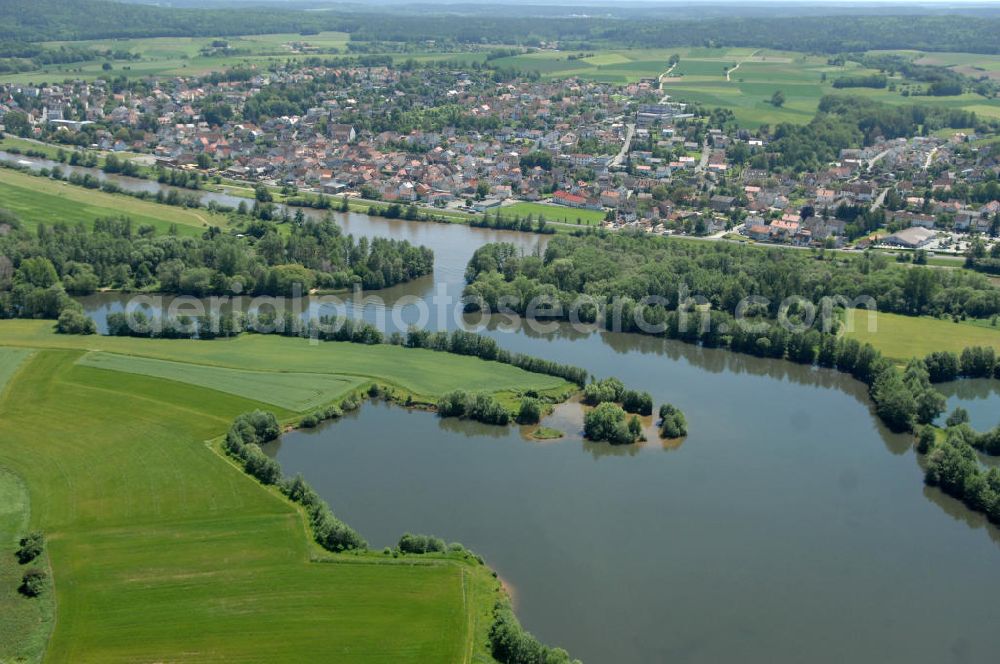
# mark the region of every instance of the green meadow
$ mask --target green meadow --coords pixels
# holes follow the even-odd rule
[[[206,210],[164,205],[121,194],[111,194],[8,169],[0,169],[0,206],[16,213],[21,222],[30,228],[43,223],[50,224],[58,222],[92,224],[95,218],[126,215],[139,225],[146,224],[153,226],[159,234],[165,233],[175,224],[181,235],[200,235],[208,225],[225,226],[228,217]]]
[[[216,38],[191,38],[175,37],[57,42],[46,42],[50,46],[69,44],[103,50],[125,50],[140,56],[140,60],[112,61],[111,75],[123,74],[130,77],[196,75],[241,66],[267,67],[271,62],[305,55],[317,49],[338,49],[344,52],[348,39],[347,33],[324,32],[317,35],[280,34],[256,35],[222,38],[238,53],[202,55],[202,49],[209,47]],[[78,78],[88,80],[109,76],[102,68],[105,61],[101,59],[82,63],[51,65],[34,71],[2,76],[0,81],[12,83],[51,82]]]
[[[1000,351],[1000,322],[996,328],[988,321],[967,321],[957,322],[928,317],[915,317],[879,312],[875,319],[874,329],[869,329],[867,314],[862,310],[853,310],[849,315],[853,320],[853,327],[845,332],[848,336],[870,343],[887,357],[899,363],[904,363],[914,357],[924,357],[933,351],[949,351],[957,353],[970,346],[991,346]]]
[[[330,389],[322,395],[331,402],[351,386],[377,381],[433,399],[449,389],[483,390],[550,389],[566,387],[562,381],[491,362],[429,351],[250,335],[227,341],[168,341],[54,335],[50,321],[0,321],[0,366],[21,365],[0,397],[0,466],[27,485],[31,517],[11,527],[0,513],[0,536],[27,528],[45,531],[58,611],[45,659],[55,662],[215,661],[490,662],[484,643],[499,585],[487,569],[461,554],[393,558],[378,552],[333,555],[313,545],[303,514],[276,491],[259,485],[207,443],[223,434],[236,414],[255,408],[269,408],[285,421],[294,421],[316,401],[312,389]],[[38,632],[12,631],[13,620],[45,627],[30,603],[0,621],[0,635],[14,634],[0,657],[38,642]],[[297,392],[275,397],[291,376],[303,383]],[[275,373],[256,386],[238,384],[258,380],[261,373]],[[0,474],[0,493],[12,492]]]

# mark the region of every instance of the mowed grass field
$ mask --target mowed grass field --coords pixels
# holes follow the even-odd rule
[[[83,223],[90,227],[96,218],[127,216],[137,225],[150,224],[161,234],[167,233],[172,225],[176,225],[179,235],[200,235],[209,225],[224,226],[228,217],[202,209],[193,209],[166,205],[138,199],[122,194],[111,194],[8,169],[0,169],[0,207],[12,210],[29,229],[43,223],[50,225],[59,222],[74,224]]]
[[[391,347],[371,347],[268,337],[244,337],[232,342],[178,341],[167,343],[146,340],[56,336],[49,321],[0,321],[0,347],[32,347],[0,398],[0,465],[23,479],[30,496],[30,528],[45,531],[54,575],[58,618],[45,656],[52,662],[274,662],[279,661],[420,662],[490,661],[484,646],[490,613],[499,586],[487,568],[453,557],[392,559],[379,553],[335,555],[321,551],[309,538],[303,515],[276,492],[262,487],[205,443],[225,432],[234,416],[253,408],[270,408],[286,421],[301,414],[229,392],[232,375],[220,371],[218,389],[152,376],[148,364],[137,359],[136,371],[119,371],[126,365],[80,362],[87,352],[96,349],[266,371],[282,369],[351,376],[411,387],[431,397],[453,388],[485,390],[550,386],[561,381],[473,358]],[[353,524],[364,534],[366,524]]]
[[[312,410],[333,400],[344,396],[365,382],[363,378],[340,376],[321,373],[307,373],[252,371],[159,360],[101,352],[90,352],[78,359],[78,365],[155,377],[216,390],[292,411],[303,411]]]
[[[41,660],[52,627],[54,612],[54,604],[51,593],[36,599],[26,598],[17,591],[25,571],[33,568],[47,570],[47,555],[43,555],[29,564],[21,565],[15,556],[20,538],[29,533],[30,503],[27,488],[21,478],[0,466],[0,662],[32,662]],[[18,369],[32,353],[27,350],[0,346],[0,402],[7,385]]]
[[[0,344],[12,347],[82,349],[205,366],[260,372],[320,373],[345,379],[362,378],[397,387],[419,397],[433,399],[456,388],[500,393],[528,389],[543,392],[560,391],[568,385],[565,381],[551,376],[529,373],[510,365],[422,349],[410,349],[386,344],[370,346],[344,342],[313,342],[307,339],[247,334],[237,338],[198,342],[158,339],[154,340],[104,336],[80,337],[53,334],[51,321],[8,320],[0,324]]]
[[[848,313],[849,318],[853,318],[853,327],[846,334],[861,341],[870,343],[890,359],[902,363],[914,357],[922,358],[933,351],[948,351],[959,353],[966,347],[977,346],[991,346],[1000,352],[1000,324],[993,328],[988,321],[956,322],[927,317],[915,317],[879,312],[875,320],[874,329],[869,329],[867,312],[858,309]]]
[[[581,225],[598,225],[604,220],[605,212],[597,210],[578,209],[552,204],[521,202],[510,205],[500,207],[499,211],[502,216],[509,218],[517,216],[525,217],[531,214],[536,221],[541,214],[548,221],[576,224],[578,219]]]

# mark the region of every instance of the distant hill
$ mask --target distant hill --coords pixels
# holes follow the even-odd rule
[[[178,36],[214,36],[331,30],[350,32],[353,39],[364,41],[437,41],[441,43],[477,43],[534,44],[555,39],[567,48],[708,46],[761,47],[819,53],[836,53],[882,49],[1000,53],[1000,19],[983,8],[981,17],[957,14],[883,15],[869,11],[866,15],[842,15],[843,7],[826,10],[840,14],[835,17],[815,15],[815,7],[808,16],[733,16],[680,21],[668,6],[641,9],[641,15],[612,18],[599,14],[583,16],[536,15],[532,12],[569,11],[568,7],[519,5],[517,12],[489,5],[399,5],[364,6],[356,3],[329,5],[330,11],[305,11],[302,4],[225,7],[208,0],[205,8],[176,8],[101,0],[4,0],[0,5],[0,41],[76,40],[106,38]],[[458,16],[459,7],[472,13]],[[900,13],[910,8],[890,6]]]
[[[0,5],[0,40],[23,41],[94,39],[101,38],[175,36],[203,36],[297,32],[309,28],[338,29],[345,25],[343,19],[327,13],[294,11],[278,8],[179,9],[140,4],[128,4],[98,0],[4,0]]]

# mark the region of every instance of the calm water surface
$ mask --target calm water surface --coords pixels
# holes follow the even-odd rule
[[[332,505],[376,547],[394,544],[404,531],[432,533],[476,549],[512,585],[520,620],[544,641],[565,647],[588,663],[691,662],[997,662],[1000,649],[1000,534],[958,503],[925,486],[908,438],[887,433],[874,416],[862,385],[839,374],[646,337],[554,327],[550,332],[504,331],[495,326],[482,330],[507,348],[582,366],[599,376],[617,375],[630,386],[651,391],[657,404],[672,401],[686,412],[692,434],[677,448],[655,442],[622,448],[586,443],[578,437],[579,413],[563,406],[552,424],[568,433],[556,442],[528,441],[518,431],[442,419],[378,403],[314,431],[292,433],[270,447],[288,474],[302,473]],[[376,293],[385,303],[348,303],[336,309],[397,329],[416,320],[416,307],[407,306],[394,324],[386,310],[405,297],[427,301],[460,295],[465,265],[477,245],[500,239],[515,241],[528,253],[543,245],[545,238],[448,225],[383,220],[357,215],[336,215],[349,234],[404,238],[435,249],[435,276]],[[949,393],[950,408],[962,401],[979,429],[997,424],[1000,402],[996,387],[963,380]],[[102,295],[84,299],[85,309],[99,320],[124,304],[121,295]],[[443,305],[426,323],[435,330],[475,326]]]
[[[969,412],[970,422],[977,430],[984,431],[1000,425],[1000,380],[992,379],[965,379],[942,384],[936,386],[948,399],[947,413],[941,417],[941,423],[945,420],[948,414],[957,407],[965,408]]]

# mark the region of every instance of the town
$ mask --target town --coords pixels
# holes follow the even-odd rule
[[[482,214],[488,218],[531,218],[562,226],[591,226],[742,241],[833,248],[895,247],[956,254],[969,250],[972,234],[991,240],[1000,232],[1000,161],[994,153],[976,148],[982,136],[959,130],[887,139],[877,135],[869,145],[845,148],[820,169],[797,171],[767,166],[776,138],[767,126],[752,131],[740,128],[724,113],[672,101],[663,77],[621,85],[573,79],[541,80],[536,74],[490,68],[488,63],[459,69],[448,63],[401,63],[372,56],[371,62],[320,60],[274,66],[265,71],[244,68],[198,77],[134,80],[113,77],[40,86],[7,84],[0,91],[0,118],[7,133],[74,147],[151,156],[159,166],[311,193]]]

